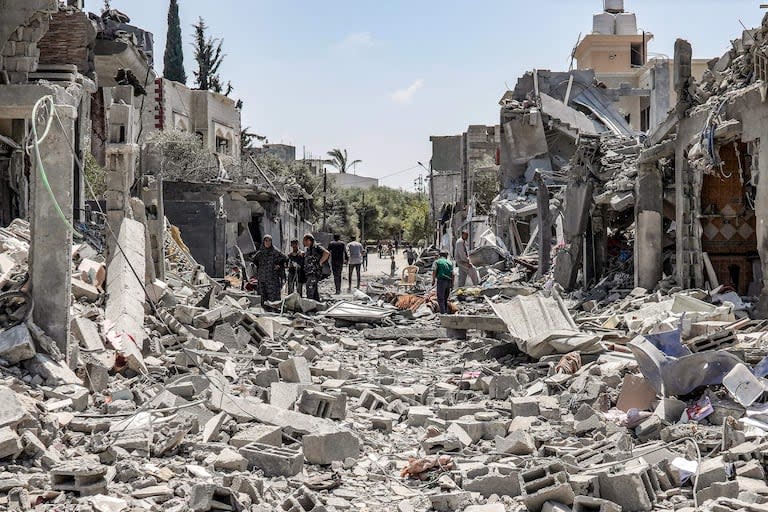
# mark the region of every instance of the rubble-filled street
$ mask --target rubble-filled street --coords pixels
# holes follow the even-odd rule
[[[538,69],[534,61],[493,106],[499,124],[470,126],[460,135],[432,135],[430,163],[372,177],[356,172],[366,164],[337,147],[316,158],[306,147],[271,143],[245,126],[250,103],[269,102],[222,77],[223,41],[186,1],[169,0],[163,72],[153,34],[107,0],[98,15],[78,0],[0,0],[0,511],[92,512],[424,512],[768,512],[768,142],[768,14],[757,27],[737,30],[723,55],[695,59],[692,43],[678,38],[667,55],[647,51],[652,38],[622,0],[606,0],[572,50],[569,71]],[[330,52],[352,62],[364,51],[388,51],[376,37],[361,31]],[[193,13],[194,85],[187,85],[182,22]],[[426,82],[420,79],[389,97],[398,108],[408,106]],[[379,183],[422,169],[409,191]],[[137,5],[136,19],[149,18]]]

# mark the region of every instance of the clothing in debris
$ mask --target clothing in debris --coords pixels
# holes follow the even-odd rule
[[[275,301],[280,300],[280,293],[282,285],[281,275],[283,274],[283,269],[287,261],[286,256],[272,246],[267,248],[263,248],[255,254],[252,261],[256,269],[259,291],[263,304],[268,301]]]

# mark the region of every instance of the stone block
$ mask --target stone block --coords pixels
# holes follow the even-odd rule
[[[440,418],[449,421],[457,420],[464,416],[472,416],[479,412],[487,411],[484,405],[467,403],[468,404],[462,404],[451,406],[443,406],[438,408],[437,415]]]
[[[32,338],[28,328],[23,324],[10,328],[0,333],[0,358],[13,365],[18,363],[35,357],[36,352]]]
[[[309,365],[307,360],[302,357],[295,357],[279,363],[278,368],[280,376],[283,381],[291,383],[312,384],[312,379]]]
[[[282,476],[289,477],[296,475],[301,472],[303,465],[304,457],[301,451],[287,448],[280,448],[268,445],[257,443],[252,443],[239,448],[239,453],[247,459],[249,468],[261,469],[266,477]]]
[[[323,465],[328,465],[336,461],[343,461],[348,458],[355,458],[359,457],[360,445],[359,439],[352,433],[348,431],[337,431],[333,432],[321,432],[308,434],[304,435],[302,439],[304,455],[308,463]]]
[[[9,427],[0,428],[0,459],[14,458],[20,454],[23,449],[20,438],[16,432]]]

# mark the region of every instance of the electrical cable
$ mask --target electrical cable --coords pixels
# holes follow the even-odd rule
[[[54,206],[54,210],[60,218],[68,230],[72,233],[75,238],[82,239],[83,237],[74,227],[67,218],[54,194],[49,181],[43,164],[39,146],[49,136],[54,114],[58,118],[53,97],[49,95],[46,95],[37,100],[32,111],[32,117],[31,128],[33,140],[31,145],[33,150],[37,169],[41,180]],[[41,106],[45,104],[47,108],[45,128],[41,137],[38,133],[36,122]],[[29,154],[30,145],[26,146],[27,156]],[[63,132],[66,135],[63,124],[59,121]]]

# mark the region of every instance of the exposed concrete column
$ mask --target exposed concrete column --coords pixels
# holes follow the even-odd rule
[[[107,222],[108,226],[107,237],[108,263],[116,254],[115,238],[119,232],[124,219],[133,217],[130,205],[130,190],[135,178],[136,160],[139,150],[138,144],[111,144],[107,147],[106,156],[106,193],[105,191]]]
[[[551,265],[552,223],[552,216],[550,210],[550,197],[549,190],[541,175],[538,171],[535,173],[534,180],[538,188],[537,197],[537,201],[539,224],[539,264],[538,275],[541,276],[549,272]]]
[[[152,258],[156,277],[161,280],[165,280],[165,256],[164,252],[165,234],[165,219],[162,186],[162,177],[154,175],[145,175],[143,179],[142,196],[146,209],[148,229]]]
[[[759,142],[758,162],[759,170],[755,198],[755,203],[757,246],[760,258],[763,277],[762,288],[759,301],[755,313],[758,318],[768,318],[768,142],[768,130],[763,127],[764,132]]]
[[[658,284],[662,277],[663,247],[663,219],[662,215],[663,201],[663,189],[662,176],[656,165],[652,163],[647,163],[639,165],[639,171],[635,189],[636,201],[635,209],[636,237],[634,251],[635,263],[635,285],[652,291]]]
[[[34,161],[31,173],[31,200],[32,204],[30,216],[31,230],[30,272],[34,305],[33,321],[55,341],[63,354],[68,354],[71,292],[71,259],[72,233],[57,212],[52,198],[45,186]],[[73,217],[74,161],[71,154],[70,141],[74,139],[74,125],[78,110],[68,105],[55,105],[63,126],[63,131],[58,123],[53,123],[50,132],[40,146],[41,159],[51,190],[67,221],[71,224]]]

